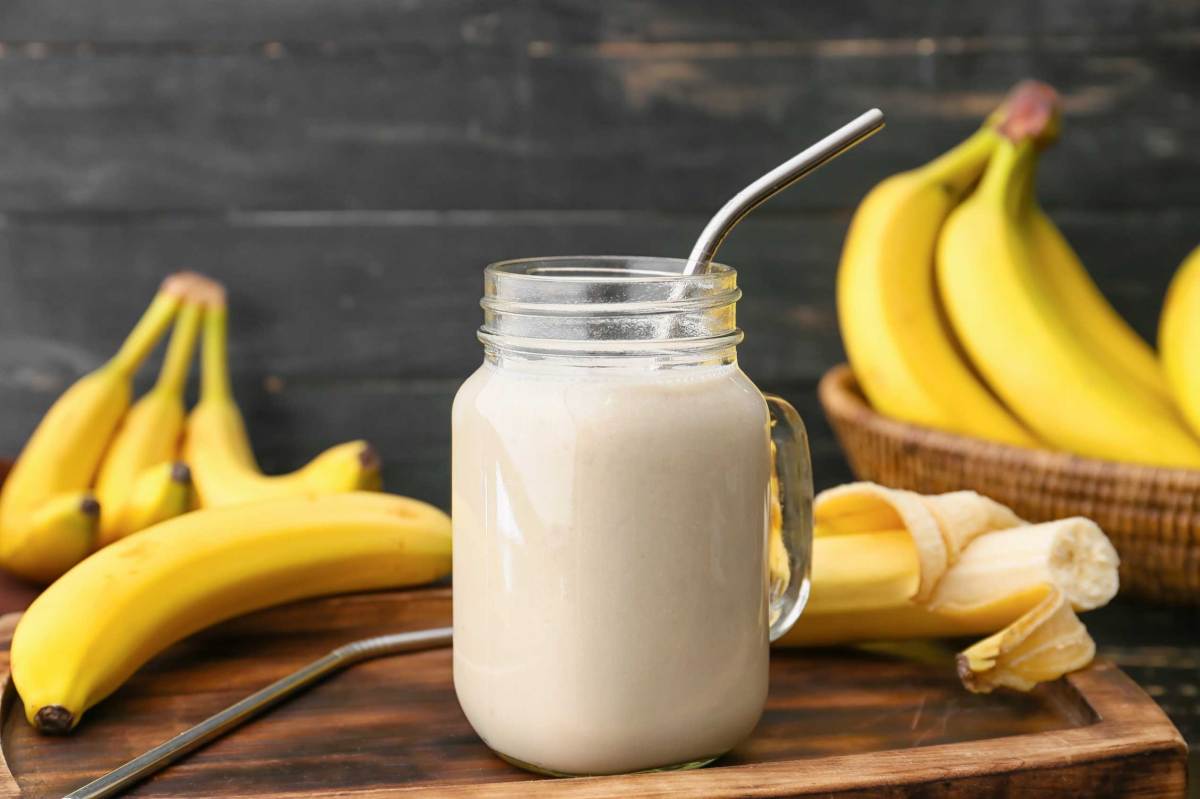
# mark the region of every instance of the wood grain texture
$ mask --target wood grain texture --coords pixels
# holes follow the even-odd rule
[[[1178,734],[1150,699],[1114,667],[1106,662],[1029,694],[968,695],[956,682],[948,651],[919,661],[836,649],[775,654],[767,712],[752,738],[711,768],[689,773],[569,780],[535,780],[492,756],[471,731],[453,698],[448,650],[371,661],[326,682],[145,783],[131,796],[385,797],[406,789],[415,795],[598,796],[929,796],[1060,795],[1178,797],[1183,789],[1184,747]],[[445,624],[449,618],[449,590],[435,589],[315,600],[244,617],[187,640],[155,659],[109,700],[92,710],[71,738],[41,738],[23,721],[19,700],[7,691],[0,733],[5,761],[25,797],[57,796],[343,642],[371,634]]]
[[[600,4],[584,0],[517,0],[504,5],[502,14],[490,0],[409,0],[399,8],[388,0],[259,0],[251,4],[235,0],[184,0],[167,7],[149,0],[101,0],[81,6],[69,0],[15,0],[0,7],[0,28],[8,39],[19,41],[52,41],[143,42],[178,46],[180,42],[357,41],[369,43],[426,40],[434,33],[443,33],[451,45],[486,36],[493,40],[529,38],[587,42],[615,39],[758,42],[768,33],[804,41],[837,38],[866,39],[1028,34],[1049,35],[1131,35],[1195,24],[1195,5],[1177,0],[1076,0],[1051,4],[1030,0],[1005,3],[897,4],[884,0],[869,0],[846,7],[823,4],[800,8],[793,4],[733,4],[704,0],[613,0]]]
[[[14,46],[0,62],[0,107],[20,110],[0,117],[0,210],[311,209],[615,209],[711,212],[745,183],[873,104],[889,113],[889,132],[772,203],[775,208],[828,210],[849,207],[886,174],[921,163],[969,134],[1021,76],[1036,75],[1062,88],[1066,111],[1064,139],[1045,160],[1042,194],[1049,206],[1152,208],[1195,203],[1190,187],[1200,178],[1200,153],[1185,144],[1200,135],[1200,115],[1191,78],[1200,68],[1199,27],[1179,42],[1178,31],[1134,39],[1049,41],[1018,37],[1013,45],[979,50],[917,39],[898,51],[832,52],[767,40],[762,48],[706,42],[585,44],[521,42],[437,46],[424,42],[359,47],[327,54],[317,45],[282,44],[180,52],[103,47],[79,55],[73,45]]]

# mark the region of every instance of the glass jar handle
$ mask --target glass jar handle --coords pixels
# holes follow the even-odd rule
[[[812,544],[812,517],[813,487],[808,437],[802,420],[792,405],[777,395],[764,394],[770,417],[770,433],[773,462],[770,493],[769,584],[770,641],[775,641],[789,630],[803,611],[809,597]]]

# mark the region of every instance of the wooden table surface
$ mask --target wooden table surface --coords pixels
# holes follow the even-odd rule
[[[1132,677],[1156,700],[1179,729],[1191,748],[1191,797],[1200,797],[1200,632],[1200,608],[1172,608],[1149,606],[1117,599],[1111,606],[1087,614],[1084,618],[1098,644],[1101,655],[1113,661]],[[36,589],[0,572],[0,614],[23,609],[36,594]]]
[[[765,714],[751,737],[709,768],[690,772],[566,780],[538,779],[495,758],[467,725],[454,696],[448,649],[371,661],[324,682],[136,788],[130,796],[292,799],[299,797],[471,796],[678,797],[910,797],[1075,796],[1156,799],[1181,796],[1185,785],[1183,741],[1159,708],[1128,677],[1106,661],[1028,693],[969,694],[957,683],[950,646],[921,646],[919,652],[856,651],[849,649],[794,650],[775,653]],[[70,737],[45,737],[28,727],[19,700],[6,684],[0,707],[3,762],[15,779],[0,779],[0,798],[54,799],[345,641],[392,631],[444,625],[450,618],[450,590],[435,588],[318,599],[272,609],[217,626],[171,648],[134,675],[117,693],[91,710]],[[6,641],[17,618],[0,618],[0,678],[7,662]]]

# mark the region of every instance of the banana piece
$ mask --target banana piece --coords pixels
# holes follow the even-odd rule
[[[911,423],[1021,446],[1036,447],[1037,440],[995,397],[972,370],[949,329],[938,306],[934,277],[935,244],[944,221],[980,177],[999,137],[989,125],[947,153],[920,168],[893,176],[873,188],[856,210],[845,241],[837,278],[838,319],[844,346],[857,379],[872,405],[882,414]]]
[[[1159,336],[1162,364],[1174,399],[1193,432],[1200,437],[1200,245],[1185,258],[1169,287],[1160,321]]]
[[[177,485],[188,480],[171,480],[172,461],[177,457],[185,419],[183,395],[204,309],[197,301],[185,302],[179,313],[156,384],[133,405],[114,437],[98,473],[95,492],[102,508],[97,546],[105,546],[118,538],[138,530],[138,519],[156,517],[170,506],[170,499],[153,511],[148,510],[156,500],[151,496],[142,496],[136,509],[126,508],[144,475],[158,467],[152,479],[158,485],[140,489],[151,494],[164,492],[178,494]]]
[[[1095,352],[1152,396],[1169,405],[1171,396],[1156,352],[1115,310],[1092,279],[1064,235],[1036,203],[1031,182],[1029,187],[1030,203],[1028,224],[1022,228],[1032,260],[1049,296],[1075,334],[1089,344]]]
[[[314,498],[294,497],[184,514],[113,543],[76,566],[38,597],[18,622],[12,642],[12,676],[31,724],[46,733],[65,733],[74,727],[86,710],[113,692],[143,663],[174,642],[206,626],[261,608],[312,596],[407,586],[432,581],[449,574],[451,563],[450,519],[436,508],[415,500],[377,493],[352,493]]]
[[[310,496],[349,491],[381,489],[380,462],[373,448],[366,441],[354,441],[336,446],[319,455],[299,470],[286,475],[268,476],[262,474],[254,458],[242,417],[233,399],[227,360],[227,311],[223,293],[214,289],[208,296],[203,326],[202,380],[200,401],[188,417],[184,449],[185,459],[191,469],[198,500],[202,507],[218,507],[266,499],[293,496]]]
[[[42,582],[51,581],[89,549],[95,533],[96,514],[90,510],[91,494],[89,490],[106,448],[130,403],[133,375],[170,324],[178,309],[183,288],[177,276],[169,277],[116,355],[100,368],[78,380],[51,407],[26,444],[0,491],[0,564],[26,579]],[[79,548],[82,530],[91,525],[87,548]],[[58,511],[39,514],[41,508],[53,500]],[[46,522],[57,514],[64,520],[60,527]]]
[[[939,286],[952,325],[977,368],[1010,408],[1044,440],[1057,447],[1086,456],[1163,466],[1200,466],[1200,445],[1175,417],[1141,387],[1095,353],[1075,332],[1039,279],[1027,245],[1029,219],[1028,188],[1036,161],[1034,145],[1022,126],[1013,125],[997,147],[979,189],[950,215],[939,241],[937,262]],[[1023,121],[1024,128],[1035,127],[1037,122]],[[1057,114],[1056,109],[1045,109],[1047,115]]]
[[[136,479],[118,514],[110,518],[108,531],[111,538],[104,545],[189,511],[191,499],[191,477],[189,468],[182,461],[166,461],[149,467],[142,471]]]
[[[1040,682],[1055,679],[1063,674],[1083,667],[1090,663],[1095,653],[1095,644],[1063,595],[1056,591],[1050,591],[1044,600],[1010,626],[968,648],[957,656],[958,672],[963,684],[972,692],[989,693],[997,687],[1004,686],[1020,691],[1030,691]]]

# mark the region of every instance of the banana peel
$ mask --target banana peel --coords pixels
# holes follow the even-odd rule
[[[965,687],[974,692],[988,692],[1001,686],[1023,691],[1086,665],[1094,655],[1095,646],[1076,613],[1105,605],[1117,593],[1119,557],[1096,523],[1080,517],[1029,525],[1004,506],[974,492],[964,490],[930,497],[868,483],[853,483],[822,492],[814,502],[815,533],[811,598],[804,614],[778,646],[808,646],[989,635],[957,656],[958,672]]]

